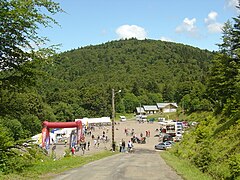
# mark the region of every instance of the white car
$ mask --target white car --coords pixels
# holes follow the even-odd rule
[[[122,122],[126,121],[126,117],[124,116],[120,116],[120,121]]]
[[[136,120],[140,122],[146,122],[147,120],[147,116],[145,115],[136,115]]]

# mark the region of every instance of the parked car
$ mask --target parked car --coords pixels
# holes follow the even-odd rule
[[[163,142],[161,143],[160,143],[156,145],[155,144],[155,149],[158,150],[166,150],[167,148],[171,148],[172,144],[169,142]]]
[[[175,142],[173,141],[167,141],[164,143],[170,143],[171,145],[171,146],[175,144]]]
[[[136,120],[139,122],[146,122],[147,120],[147,115],[136,115]]]
[[[175,142],[177,142],[181,141],[182,137],[183,136],[176,136],[175,138]]]
[[[182,131],[178,131],[177,130],[176,137],[182,138]]]
[[[166,133],[163,137],[163,142],[168,141],[173,141],[173,137],[171,135],[167,134]]]
[[[120,116],[120,121],[122,122],[126,121],[126,117],[124,116]]]

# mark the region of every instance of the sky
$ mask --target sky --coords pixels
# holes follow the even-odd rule
[[[116,40],[130,38],[134,37],[140,40],[147,39],[169,41],[188,45],[212,51],[218,49],[217,44],[222,42],[221,38],[222,34],[221,29],[226,21],[236,17],[239,13],[236,7],[238,0],[53,0],[60,3],[61,8],[66,12],[52,16],[61,26],[53,25],[52,28],[40,29],[40,35],[48,37],[51,41],[46,45],[52,45],[61,44],[60,49],[61,52],[91,45],[96,45]]]

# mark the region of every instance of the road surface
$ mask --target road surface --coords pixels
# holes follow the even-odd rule
[[[71,169],[73,170],[66,171],[58,175],[53,178],[55,180],[183,180],[180,176],[168,166],[160,156],[158,151],[145,149],[136,149],[135,153],[120,153],[116,155],[109,157],[90,163],[79,168]]]

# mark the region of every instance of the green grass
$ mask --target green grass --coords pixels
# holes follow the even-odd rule
[[[113,155],[117,154],[117,152],[114,153],[110,151],[105,151],[93,155],[66,157],[56,161],[50,160],[39,162],[33,166],[31,167],[26,169],[23,173],[19,174],[12,174],[4,175],[0,174],[0,179],[5,179],[3,180],[10,179],[8,180],[15,179],[21,180],[32,179],[49,179],[55,175],[57,174],[73,168],[79,167],[91,162],[94,161]]]
[[[169,152],[167,151],[163,152],[161,152],[160,155],[170,167],[172,167],[183,179],[188,180],[211,180],[213,179],[209,176],[203,173],[198,169],[189,163],[188,161],[180,159]]]

